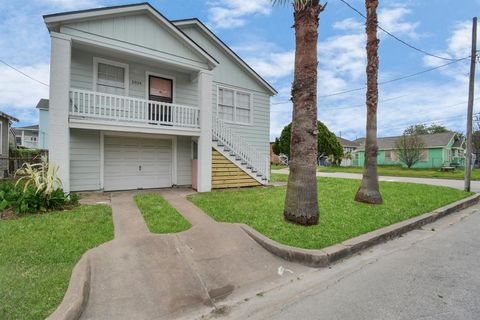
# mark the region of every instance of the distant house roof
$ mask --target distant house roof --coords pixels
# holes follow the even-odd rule
[[[49,99],[40,99],[36,106],[37,110],[38,109],[48,110],[49,108]]]
[[[28,126],[16,127],[13,129],[22,130],[37,130],[39,129],[39,125],[30,125]]]
[[[0,117],[2,117],[8,119],[12,122],[18,122],[20,121],[16,118],[1,111],[0,112]]]
[[[360,143],[356,141],[351,141],[347,139],[342,138],[337,136],[337,140],[342,146],[343,147],[359,147],[360,145]]]
[[[453,132],[447,132],[445,133],[430,134],[422,135],[418,135],[421,137],[427,148],[442,147],[447,146],[450,141],[457,135]],[[401,136],[390,137],[378,138],[377,141],[378,149],[381,150],[395,149],[395,143]],[[360,150],[364,150],[364,141],[359,149]]]

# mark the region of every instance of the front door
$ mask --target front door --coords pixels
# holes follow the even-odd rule
[[[164,102],[169,104],[173,103],[173,80],[161,77],[155,76],[150,75],[148,79],[148,89],[149,87],[148,95],[149,95],[148,99],[152,101]],[[149,103],[149,120],[164,122],[172,122],[172,109],[168,105],[156,104]]]

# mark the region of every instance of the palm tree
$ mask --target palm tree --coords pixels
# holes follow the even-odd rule
[[[365,0],[367,16],[366,24],[367,42],[366,51],[367,49],[367,65],[366,69],[367,77],[367,89],[366,98],[367,114],[366,131],[365,154],[365,160],[361,185],[355,196],[356,201],[373,204],[379,204],[383,203],[382,197],[379,190],[379,186],[377,168],[377,156],[378,152],[377,139],[377,117],[378,95],[378,69],[379,63],[378,54],[379,40],[377,36],[378,17],[377,16],[378,0]]]
[[[294,24],[296,39],[294,80],[291,91],[293,106],[290,161],[289,160],[290,173],[288,181],[284,210],[284,216],[286,220],[303,225],[309,225],[318,224],[319,214],[316,173],[317,159],[317,138],[318,134],[317,123],[317,66],[318,60],[317,51],[319,16],[325,7],[321,5],[319,0],[270,0],[275,4],[286,4],[292,2],[294,9]]]

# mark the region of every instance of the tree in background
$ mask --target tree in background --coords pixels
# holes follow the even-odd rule
[[[422,138],[417,133],[409,134],[404,134],[395,141],[395,151],[399,160],[405,164],[409,169],[415,165],[421,158],[422,152],[424,152],[426,146]]]
[[[383,200],[379,188],[377,165],[378,146],[377,145],[377,118],[378,96],[378,75],[379,61],[378,54],[379,40],[377,36],[378,20],[377,10],[378,6],[378,0],[365,0],[367,17],[366,24],[367,44],[366,48],[367,52],[367,65],[366,69],[367,77],[367,91],[366,96],[367,116],[366,129],[365,152],[365,159],[361,184],[355,196],[355,201],[373,204],[382,204]]]
[[[319,211],[316,174],[317,156],[317,75],[318,57],[317,52],[319,17],[325,7],[321,5],[319,0],[270,0],[275,4],[283,4],[292,3],[294,11],[295,47],[294,78],[291,91],[293,106],[290,158],[289,164],[290,170],[284,208],[284,219],[303,225],[311,225],[319,223]]]
[[[319,155],[331,156],[335,163],[339,163],[343,156],[343,149],[341,145],[336,138],[335,134],[330,131],[321,121],[317,121],[318,134],[318,138],[317,147]],[[276,138],[274,143],[272,147],[275,154],[279,155],[284,154],[290,157],[290,153],[291,133],[292,124],[288,124],[290,125],[285,126],[281,133],[280,138]]]
[[[444,126],[439,124],[433,124],[429,125],[425,124],[416,124],[408,127],[404,130],[404,134],[409,135],[415,134],[420,135],[422,135],[440,133],[452,132],[452,130],[450,130]]]

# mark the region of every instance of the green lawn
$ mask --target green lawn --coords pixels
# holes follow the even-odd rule
[[[158,194],[136,194],[135,199],[136,203],[140,210],[149,228],[152,233],[174,233],[184,231],[190,228],[191,224],[185,219],[165,200]]]
[[[453,172],[442,172],[437,169],[410,169],[404,168],[397,166],[378,166],[378,174],[385,176],[413,177],[432,178],[453,179],[457,179],[462,180],[464,177],[464,172],[460,170]],[[362,173],[363,168],[359,167],[319,167],[317,171],[324,172],[334,172],[357,173]],[[472,180],[480,180],[480,169],[474,169],[472,172]]]
[[[271,164],[271,169],[274,170],[286,168],[288,168],[288,166],[287,165],[275,164]]]
[[[68,285],[72,270],[74,266],[84,252],[100,244],[113,239],[113,225],[111,217],[111,209],[107,206],[81,206],[70,211],[56,212],[39,215],[32,215],[13,220],[0,220],[0,319],[20,319],[24,320],[39,319],[44,319],[55,310],[62,300]]]
[[[304,227],[286,222],[283,218],[283,209],[286,187],[256,188],[227,191],[220,191],[193,195],[188,198],[217,221],[246,223],[268,237],[281,243],[302,248],[320,249],[368,232],[430,211],[471,195],[462,191],[448,188],[416,184],[385,182],[380,183],[384,204],[377,206],[358,203],[353,200],[360,181],[344,179],[328,178],[318,178],[319,202],[321,213],[320,224],[312,227]]]

